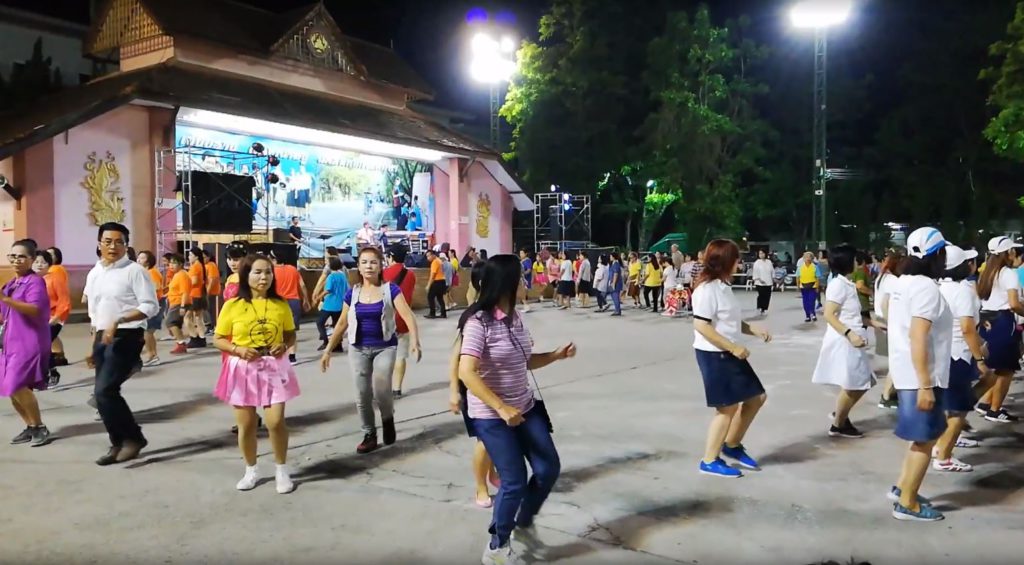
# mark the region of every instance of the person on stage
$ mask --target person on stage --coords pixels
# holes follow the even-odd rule
[[[692,297],[695,336],[694,341],[697,363],[703,378],[707,406],[715,409],[716,413],[709,426],[704,455],[699,464],[699,473],[728,478],[742,477],[742,471],[729,465],[722,459],[722,455],[749,469],[761,469],[756,460],[748,455],[742,441],[753,420],[766,401],[765,389],[748,361],[750,353],[747,348],[737,343],[741,333],[754,336],[768,343],[772,338],[768,332],[743,321],[739,302],[734,295],[730,283],[740,264],[740,253],[737,244],[730,240],[714,240],[708,244],[703,256],[703,268],[694,282],[695,289]]]
[[[892,516],[898,520],[915,521],[937,521],[945,518],[919,491],[931,460],[933,447],[947,428],[943,390],[949,386],[950,368],[949,354],[952,348],[953,315],[936,282],[945,272],[947,243],[940,231],[930,227],[916,229],[907,238],[909,260],[890,297],[888,324],[888,338],[890,375],[899,397],[895,435],[908,442],[908,450],[903,460],[898,481],[889,491],[888,497],[893,503]]]
[[[853,246],[841,245],[832,249],[829,255],[830,269],[836,278],[827,286],[823,316],[827,325],[816,366],[812,378],[812,383],[837,386],[840,390],[836,400],[832,424],[828,431],[829,437],[860,438],[864,435],[852,424],[849,415],[853,407],[876,382],[867,352],[867,331],[862,318],[862,305],[858,288],[851,275],[855,271],[858,253]]]
[[[266,427],[269,431],[276,467],[275,479],[277,492],[285,495],[295,489],[287,465],[288,431],[285,421],[285,403],[301,394],[297,379],[291,364],[285,357],[289,348],[296,341],[296,328],[290,307],[277,291],[273,263],[265,257],[249,257],[240,265],[238,295],[225,304],[218,319],[213,345],[226,354],[222,360],[222,368],[214,396],[233,407],[237,424],[238,443],[246,464],[244,476],[236,485],[237,490],[246,491],[255,488],[260,478],[257,466],[257,429],[259,422],[255,408],[263,407]]]
[[[48,386],[47,376],[50,359],[51,331],[48,322],[51,318],[50,301],[44,279],[33,271],[33,262],[37,252],[36,244],[30,240],[19,240],[13,245],[7,257],[14,270],[14,278],[3,286],[0,296],[0,319],[3,325],[0,359],[0,396],[9,397],[15,410],[27,427],[10,441],[11,445],[29,443],[34,447],[46,445],[50,440],[50,432],[43,423],[38,403],[34,391],[46,390]]]
[[[131,376],[135,367],[140,365],[147,319],[159,313],[159,305],[151,278],[143,267],[126,256],[130,230],[122,224],[109,222],[98,227],[98,247],[101,255],[100,259],[88,275],[85,293],[88,297],[88,311],[91,325],[94,331],[93,356],[95,367],[95,396],[97,407],[111,442],[108,452],[95,462],[102,466],[125,462],[136,458],[148,443],[121,393],[122,386]]]

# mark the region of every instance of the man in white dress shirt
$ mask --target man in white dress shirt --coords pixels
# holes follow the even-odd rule
[[[98,247],[100,259],[88,275],[85,292],[88,297],[88,311],[94,337],[92,357],[95,365],[95,396],[97,407],[111,442],[110,451],[95,462],[102,466],[128,461],[137,457],[147,442],[128,405],[121,394],[121,388],[141,361],[140,354],[143,347],[146,320],[158,313],[159,308],[152,280],[144,268],[126,257],[130,231],[123,224],[108,222],[98,228]]]

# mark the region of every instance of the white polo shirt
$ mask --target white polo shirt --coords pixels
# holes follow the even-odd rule
[[[735,344],[740,338],[742,321],[740,305],[733,293],[732,286],[719,279],[700,284],[694,291],[692,297],[693,314],[694,318],[709,322],[718,333]],[[723,351],[712,344],[695,329],[694,348],[700,350],[714,352]]]
[[[845,276],[839,275],[827,286],[825,298],[827,302],[832,302],[840,306],[838,318],[842,324],[856,331],[863,327],[863,322],[861,316],[860,302],[855,284]],[[838,333],[832,326],[828,325],[828,331]]]
[[[951,356],[952,360],[963,360],[969,362],[973,360],[973,355],[964,338],[960,322],[962,318],[971,318],[976,327],[980,321],[980,301],[973,283],[967,280],[956,282],[949,279],[945,279],[940,282],[940,291],[950,308],[953,320],[952,325],[952,335]]]
[[[885,273],[880,275],[875,284],[874,307],[874,312],[877,317],[884,318],[885,314],[883,311],[883,307],[892,290],[897,283],[899,277],[891,273]]]
[[[931,387],[948,388],[950,362],[946,359],[952,349],[953,315],[936,282],[928,277],[919,275],[902,275],[890,294],[888,328],[888,339],[890,375],[896,390],[915,390],[920,388],[912,358],[910,338],[910,326],[913,318],[921,318],[933,322],[928,337],[928,368],[931,378]]]
[[[1007,267],[1003,267],[994,279],[991,293],[989,298],[981,301],[981,309],[985,311],[998,311],[1010,309],[1009,298],[1008,294],[1011,290],[1020,292],[1020,281],[1015,271]]]

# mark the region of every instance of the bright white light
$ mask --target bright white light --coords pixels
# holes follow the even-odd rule
[[[511,38],[507,37],[500,42],[489,34],[480,31],[472,37],[471,44],[472,60],[470,64],[470,74],[473,79],[483,83],[492,84],[510,81],[516,70],[516,65],[514,53],[515,44]],[[511,48],[506,49],[510,44]]]
[[[805,0],[797,3],[790,9],[790,16],[793,26],[801,28],[828,28],[842,23],[847,20],[852,9],[853,0]]]
[[[178,121],[191,125],[224,131],[230,133],[237,133],[328,148],[351,151],[372,155],[415,160],[425,162],[436,162],[450,155],[438,151],[320,130],[198,109],[182,108],[178,115]]]
[[[557,188],[557,186],[553,184],[550,187],[550,191],[553,192],[555,192]]]

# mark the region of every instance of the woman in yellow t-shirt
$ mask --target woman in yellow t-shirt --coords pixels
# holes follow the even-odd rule
[[[803,306],[805,314],[805,322],[817,322],[815,306],[817,298],[817,287],[818,283],[817,274],[817,269],[814,263],[814,255],[810,252],[806,252],[798,268],[798,283],[800,288]]]
[[[662,271],[660,266],[656,257],[650,255],[649,262],[644,264],[643,273],[643,290],[645,309],[651,309],[653,313],[657,313],[659,304],[662,285]],[[651,300],[653,294],[653,304]]]
[[[640,277],[642,265],[636,252],[630,252],[628,256],[628,269],[627,296],[633,298],[634,303],[634,307],[640,307],[640,288],[641,284]]]
[[[283,495],[295,489],[287,468],[288,431],[284,419],[285,402],[300,395],[297,379],[286,353],[296,340],[296,328],[289,304],[276,293],[273,265],[269,259],[260,257],[243,262],[240,268],[238,296],[225,304],[218,319],[214,339],[214,347],[228,354],[223,360],[221,373],[215,391],[216,397],[233,406],[238,427],[239,443],[246,466],[245,474],[235,487],[239,490],[251,490],[258,483],[257,458],[257,407],[264,407],[265,424],[269,432],[276,464],[276,490]]]

